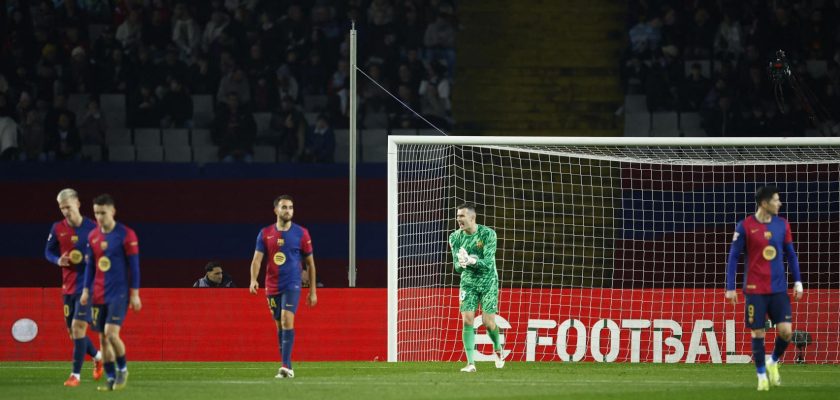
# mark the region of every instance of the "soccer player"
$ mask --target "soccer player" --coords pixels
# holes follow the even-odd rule
[[[302,261],[306,263],[309,274],[309,282],[317,282],[312,243],[307,229],[292,222],[294,211],[294,202],[291,196],[283,195],[276,198],[273,203],[277,222],[260,230],[257,236],[255,250],[251,265],[250,294],[256,294],[259,287],[258,276],[263,262],[266,270],[265,287],[269,309],[276,324],[282,363],[275,378],[294,378],[291,357],[295,338],[294,321],[301,293],[301,271]],[[310,307],[317,305],[316,285],[310,285],[307,303]]]
[[[794,278],[794,299],[799,300],[804,295],[800,275],[799,261],[794,249],[791,229],[789,223],[778,215],[781,205],[778,188],[769,186],[759,188],[755,196],[757,211],[739,223],[733,236],[728,260],[725,297],[726,301],[733,305],[737,303],[737,296],[735,279],[738,259],[746,246],[745,276],[743,290],[746,298],[745,309],[745,320],[747,327],[751,330],[753,355],[758,377],[758,391],[768,391],[770,386],[781,386],[778,363],[789,344],[792,337],[792,314],[790,301],[787,293],[788,283],[783,259],[787,259],[788,266]],[[777,329],[774,351],[770,357],[765,358],[765,319],[768,314]]]
[[[499,334],[499,329],[495,322],[495,316],[498,310],[498,277],[495,258],[497,240],[496,231],[486,226],[477,224],[475,206],[470,203],[457,206],[456,218],[459,228],[449,235],[449,244],[455,263],[454,270],[461,275],[459,296],[463,325],[462,337],[468,365],[461,369],[461,372],[475,372],[476,368],[474,363],[473,354],[475,347],[475,330],[473,326],[476,312],[480,303],[482,310],[482,321],[493,344],[496,368],[502,368],[504,364],[503,354]]]
[[[86,249],[88,235],[97,225],[91,220],[81,215],[78,194],[74,189],[67,188],[60,191],[57,196],[58,205],[64,219],[53,224],[45,248],[45,257],[52,263],[62,268],[62,288],[65,320],[70,337],[74,345],[72,371],[64,386],[73,387],[79,386],[81,378],[81,370],[86,352],[94,359],[93,379],[100,380],[103,370],[102,356],[86,333],[88,325],[91,321],[91,307],[79,304],[79,298],[84,285],[85,264],[83,254]]]
[[[138,239],[134,231],[114,219],[116,211],[113,198],[106,193],[94,198],[94,213],[98,227],[90,232],[88,239],[87,258],[87,267],[85,273],[85,285],[79,302],[85,306],[89,302],[93,303],[92,315],[94,323],[101,335],[102,348],[105,360],[104,367],[107,378],[107,385],[98,387],[100,391],[122,390],[126,385],[128,377],[126,358],[126,347],[119,334],[129,305],[137,313],[142,307],[139,291],[140,276]]]

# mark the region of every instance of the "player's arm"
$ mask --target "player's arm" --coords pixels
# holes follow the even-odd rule
[[[44,254],[46,259],[51,263],[62,267],[66,267],[70,265],[69,256],[66,255],[62,256],[60,252],[60,245],[58,241],[57,236],[55,233],[55,226],[54,224],[50,231],[45,247]]]
[[[475,264],[478,269],[488,272],[493,268],[496,254],[497,242],[497,235],[494,230],[490,229],[483,241],[484,242],[483,249],[480,253],[475,256],[476,260]],[[471,254],[470,257],[474,257]]]
[[[315,306],[317,303],[317,295],[316,291],[317,285],[316,268],[313,255],[309,253],[304,259],[306,266],[308,274],[310,284],[309,285],[309,294],[307,300],[307,304],[310,306]]]
[[[784,247],[789,269],[794,279],[794,299],[797,300],[801,299],[804,291],[801,279],[801,272],[798,257],[795,251],[793,243],[792,232],[789,223],[785,220],[786,231]]]
[[[741,222],[737,226],[732,238],[727,264],[726,286],[725,299],[731,304],[736,304],[737,300],[736,283],[735,281],[738,261],[746,243],[746,234]]]
[[[84,261],[86,265],[83,282],[84,286],[80,298],[80,305],[87,305],[90,294],[90,289],[93,283],[95,275],[94,263],[94,257],[92,249],[90,246],[89,240],[85,253]]]
[[[266,250],[261,230],[258,234],[256,241],[255,250],[251,263],[250,269],[251,275],[249,290],[251,294],[256,294],[259,287],[258,278],[261,266]]]
[[[139,311],[142,307],[139,290],[140,286],[139,250],[138,240],[135,231],[128,229],[123,244],[123,248],[128,262],[130,274],[130,306],[135,311]]]

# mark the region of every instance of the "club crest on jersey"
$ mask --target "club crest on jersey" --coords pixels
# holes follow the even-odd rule
[[[103,240],[100,244],[100,247],[102,251],[103,251],[107,250],[108,246],[108,242]]]
[[[110,259],[106,256],[102,256],[97,262],[97,266],[101,272],[106,272],[111,269],[111,263]]]
[[[476,248],[481,249],[482,249],[484,245],[483,241],[479,240],[476,243]]]
[[[765,231],[764,234],[765,239],[769,240],[770,239],[772,238],[772,232],[770,231]]]
[[[279,266],[283,265],[286,261],[286,257],[284,253],[282,252],[278,252],[274,254],[273,259],[274,263],[278,266]]]
[[[77,235],[72,235],[71,237],[71,241],[74,245],[75,244],[78,242],[79,238]]]
[[[78,249],[74,249],[69,253],[69,257],[72,264],[79,264],[82,262],[83,258],[83,254]]]
[[[773,246],[768,245],[763,249],[762,254],[762,255],[764,259],[770,261],[776,258],[777,254],[777,249]]]
[[[282,247],[285,243],[285,241],[282,237],[277,239],[277,245],[278,247]]]

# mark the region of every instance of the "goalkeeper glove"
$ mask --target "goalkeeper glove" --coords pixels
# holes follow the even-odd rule
[[[797,282],[794,283],[794,292],[802,293],[803,291],[803,287],[802,282],[797,281]]]
[[[477,263],[477,259],[475,256],[469,255],[465,249],[461,248],[458,253],[459,265],[461,268],[465,268],[469,266]]]

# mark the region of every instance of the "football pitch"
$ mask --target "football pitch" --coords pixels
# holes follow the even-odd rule
[[[549,363],[509,363],[499,371],[490,363],[477,363],[478,372],[473,374],[459,373],[460,363],[310,362],[295,363],[295,379],[274,379],[277,363],[129,362],[130,378],[126,389],[104,394],[96,390],[97,383],[90,378],[91,362],[84,365],[81,387],[66,388],[61,385],[68,374],[70,362],[0,362],[0,399],[91,399],[95,398],[208,400],[285,399],[377,400],[388,399],[613,399],[653,400],[658,399],[711,399],[734,398],[837,399],[840,392],[840,367],[832,365],[782,365],[781,372],[784,386],[760,393],[755,390],[756,379],[752,365],[732,365]]]

